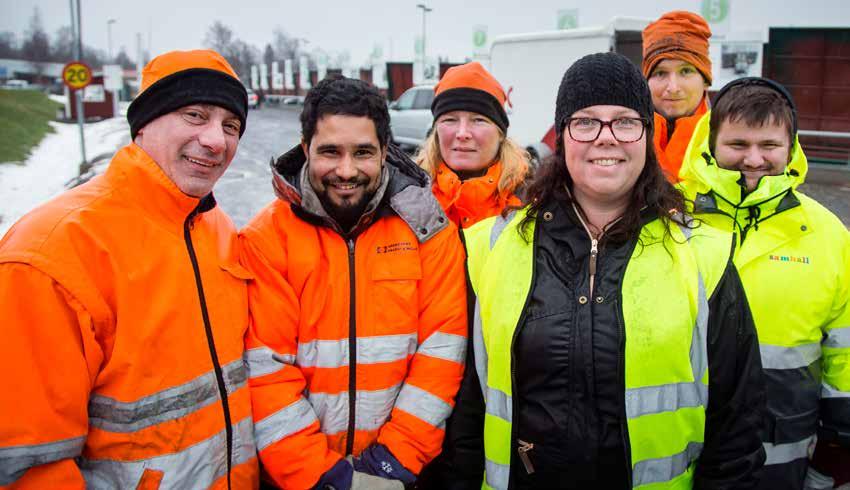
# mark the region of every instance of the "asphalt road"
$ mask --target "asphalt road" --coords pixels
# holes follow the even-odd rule
[[[299,142],[300,138],[299,106],[266,106],[249,112],[246,132],[241,140],[237,153],[231,166],[216,186],[215,191],[218,202],[231,217],[238,228],[242,227],[261,209],[275,198],[271,182],[270,159],[283,153]],[[838,215],[845,225],[850,227],[850,171],[828,171],[820,169],[810,169],[807,182],[799,189]]]
[[[265,106],[262,108],[249,111],[246,131],[241,140],[235,157],[230,167],[216,185],[215,194],[218,203],[232,218],[237,228],[243,227],[259,211],[275,198],[271,180],[270,159],[283,153],[300,141],[300,123],[298,119],[300,107],[291,106],[273,107]]]

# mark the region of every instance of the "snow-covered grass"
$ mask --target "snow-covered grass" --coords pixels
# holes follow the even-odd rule
[[[7,164],[0,165],[0,237],[4,234],[12,224],[29,211],[65,190],[67,185],[78,177],[80,172],[81,154],[78,125],[49,122],[55,132],[47,135],[31,153],[23,165]],[[89,162],[107,162],[118,148],[129,142],[129,127],[125,117],[117,117],[85,125],[86,145],[86,152]]]

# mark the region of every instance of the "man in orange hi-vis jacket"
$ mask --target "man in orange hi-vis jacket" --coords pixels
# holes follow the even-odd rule
[[[226,60],[213,51],[169,52],[153,59],[144,69],[140,93],[128,109],[132,142],[118,151],[103,174],[32,211],[12,227],[0,242],[0,316],[3,324],[0,357],[0,486],[19,488],[257,488],[259,481],[246,369],[243,363],[244,337],[248,326],[246,272],[238,263],[237,236],[232,222],[216,205],[211,190],[231,162],[246,124],[247,92]]]
[[[257,443],[264,476],[279,488],[334,488],[338,490],[396,488],[413,483],[421,468],[440,452],[444,427],[461,380],[466,350],[467,316],[463,250],[456,227],[449,221],[432,194],[430,178],[407,157],[391,144],[387,104],[374,87],[358,80],[334,77],[323,80],[307,95],[301,117],[303,142],[273,162],[273,185],[278,196],[241,231],[242,261],[255,277],[249,286],[251,322],[246,350]]]

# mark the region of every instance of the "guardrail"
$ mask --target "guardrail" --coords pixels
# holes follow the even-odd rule
[[[820,167],[837,169],[850,171],[850,146],[847,142],[850,138],[850,132],[819,131],[817,130],[798,130],[798,135],[809,140],[808,142],[802,142],[810,162]],[[823,140],[843,140],[836,146],[829,144],[825,144]],[[811,141],[810,138],[816,138],[816,141]]]

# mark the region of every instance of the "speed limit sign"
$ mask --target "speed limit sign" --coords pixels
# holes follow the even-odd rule
[[[92,82],[92,72],[90,67],[81,61],[71,61],[64,66],[62,73],[63,82],[71,89],[75,90],[84,88]]]

